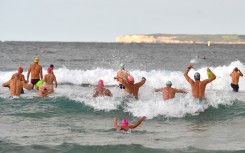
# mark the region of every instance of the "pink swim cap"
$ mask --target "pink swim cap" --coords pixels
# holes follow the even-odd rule
[[[128,82],[130,83],[134,83],[134,79],[133,76],[130,75],[128,78]]]
[[[52,68],[50,67],[48,67],[47,72],[50,73],[52,72]]]
[[[47,86],[43,85],[43,87],[42,85],[40,89],[43,93],[44,92],[47,90]]]
[[[104,85],[104,84],[103,80],[99,80],[98,82],[98,86],[101,87],[105,86]]]
[[[128,120],[127,119],[123,119],[121,122],[121,126],[128,126]]]
[[[23,67],[18,67],[18,70],[21,74],[23,71]]]

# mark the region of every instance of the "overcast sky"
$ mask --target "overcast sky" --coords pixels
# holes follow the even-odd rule
[[[116,37],[120,35],[137,34],[152,34],[156,33],[171,34],[245,34],[245,0],[0,0],[0,40],[43,41],[64,41],[107,42],[114,42]]]

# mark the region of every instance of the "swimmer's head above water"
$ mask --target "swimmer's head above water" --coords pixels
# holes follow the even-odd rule
[[[103,80],[99,80],[98,83],[99,88],[100,87],[104,87],[104,83]]]
[[[128,126],[128,120],[127,119],[123,119],[121,122],[121,126]]]
[[[128,82],[130,83],[134,83],[134,79],[133,76],[130,75],[128,78]]]
[[[123,63],[121,63],[120,66],[123,70],[125,68],[125,64]]]
[[[39,58],[37,57],[34,58],[34,63],[38,63],[39,62]]]
[[[50,67],[48,67],[47,72],[50,73],[51,73],[53,69]]]
[[[23,67],[19,67],[18,70],[18,72],[22,73],[23,71]]]
[[[194,79],[196,80],[200,80],[200,73],[198,72],[197,71],[194,75]]]
[[[167,86],[171,86],[172,84],[172,82],[171,81],[167,81],[166,84]]]

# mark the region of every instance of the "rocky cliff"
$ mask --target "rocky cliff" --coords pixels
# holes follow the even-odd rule
[[[207,44],[207,42],[211,42],[213,44],[245,44],[245,35],[193,35],[179,34],[173,35],[175,34],[161,34],[145,35],[142,34],[138,35],[129,35],[119,36],[116,38],[116,42],[121,43],[162,43],[181,44]]]

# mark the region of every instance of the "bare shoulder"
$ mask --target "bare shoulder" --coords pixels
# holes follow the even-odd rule
[[[33,68],[34,66],[34,64],[30,64],[30,68]]]

